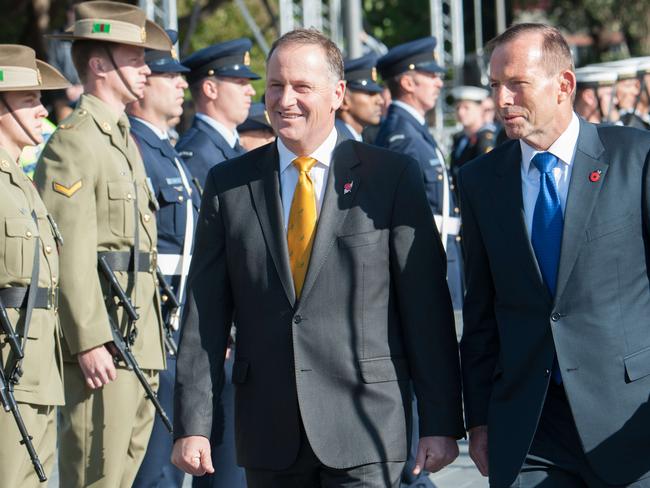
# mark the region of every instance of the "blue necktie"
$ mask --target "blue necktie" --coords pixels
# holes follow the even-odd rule
[[[533,218],[531,241],[543,279],[551,295],[555,296],[563,229],[563,216],[559,194],[552,172],[558,161],[555,155],[548,152],[540,152],[533,157],[532,162],[540,173],[540,188],[534,211]],[[559,385],[562,381],[560,370],[556,359],[553,366],[552,376],[554,381]]]

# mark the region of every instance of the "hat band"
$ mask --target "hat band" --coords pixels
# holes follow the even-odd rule
[[[39,73],[37,69],[15,66],[0,66],[0,91],[4,88],[36,87],[41,85]]]
[[[131,23],[116,20],[92,18],[94,19],[84,19],[76,21],[74,27],[73,35],[88,38],[92,38],[100,41],[104,39],[113,42],[117,42],[121,41],[139,44],[143,44],[146,40],[146,32],[145,28]]]

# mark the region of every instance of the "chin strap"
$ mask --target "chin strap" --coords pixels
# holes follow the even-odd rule
[[[4,93],[0,93],[0,100],[7,111],[23,131],[33,143],[34,147],[40,144],[40,142],[26,127],[14,112],[5,98]]]
[[[116,72],[121,81],[125,87],[129,92],[132,95],[137,99],[142,98],[135,93],[129,84],[124,77],[121,71],[117,65],[115,61],[110,48],[108,45],[104,44],[104,48],[109,60]]]

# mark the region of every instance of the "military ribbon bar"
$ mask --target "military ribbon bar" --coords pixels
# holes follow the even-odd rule
[[[111,25],[106,23],[95,23],[94,25],[93,23],[92,33],[106,33],[106,34],[110,33]]]

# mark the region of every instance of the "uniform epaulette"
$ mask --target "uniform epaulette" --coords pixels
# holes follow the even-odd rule
[[[58,129],[66,130],[75,128],[77,126],[83,121],[87,119],[87,114],[88,114],[87,110],[83,109],[79,109],[72,112],[62,123],[58,125]]]

